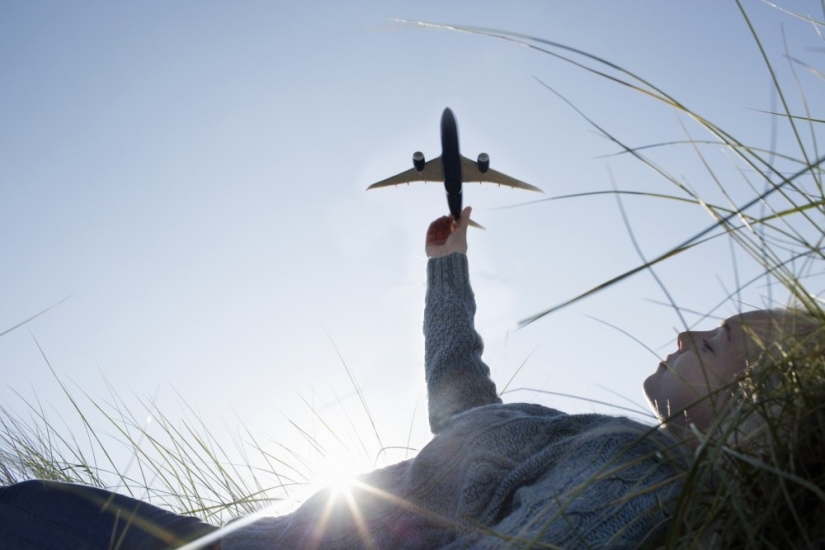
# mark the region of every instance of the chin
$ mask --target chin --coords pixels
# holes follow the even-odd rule
[[[652,405],[653,400],[651,396],[655,389],[657,373],[653,373],[644,380],[643,385],[643,392],[647,398]]]

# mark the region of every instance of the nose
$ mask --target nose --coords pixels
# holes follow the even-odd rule
[[[678,351],[683,351],[695,345],[694,333],[690,331],[678,333],[677,340],[677,347]]]

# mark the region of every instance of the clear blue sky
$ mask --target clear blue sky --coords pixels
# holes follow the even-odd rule
[[[424,232],[428,222],[447,211],[442,188],[432,185],[364,192],[368,184],[408,168],[413,150],[439,155],[438,121],[444,106],[455,110],[465,156],[489,152],[493,167],[544,189],[548,196],[618,188],[676,194],[674,187],[630,157],[603,157],[619,150],[535,79],[561,92],[597,122],[633,146],[708,136],[691,121],[654,101],[540,53],[492,38],[440,30],[424,30],[392,19],[475,25],[525,33],[586,50],[636,72],[745,141],[762,147],[770,144],[772,97],[769,75],[734,1],[685,1],[375,2],[3,2],[0,12],[0,332],[67,297],[66,301],[25,326],[0,337],[0,401],[13,408],[39,397],[57,416],[69,413],[36,343],[60,377],[100,400],[109,400],[107,382],[123,398],[156,398],[159,407],[174,417],[183,399],[217,432],[240,421],[256,433],[300,447],[287,417],[307,427],[318,421],[303,400],[334,416],[339,398],[364,433],[370,433],[338,352],[360,383],[386,445],[405,445],[411,425],[413,447],[428,440],[423,375]],[[464,196],[487,231],[470,232],[471,271],[479,308],[477,326],[487,345],[485,356],[501,389],[526,360],[511,387],[540,388],[644,408],[640,384],[660,360],[608,322],[665,356],[683,325],[650,275],[646,273],[516,332],[517,322],[639,264],[614,197],[593,197],[496,210],[537,198],[519,191],[469,186]],[[680,306],[706,313],[754,272],[746,258],[723,239],[665,263],[657,272]],[[743,3],[797,106],[801,104],[783,55],[788,53],[821,67],[823,43],[813,26],[759,1]],[[651,258],[711,223],[702,208],[647,198],[625,198],[628,217],[644,253]],[[653,152],[656,161],[713,201],[720,197],[695,153],[684,147]],[[611,411],[606,407],[523,391],[505,396],[508,401],[534,400],[572,412]],[[736,197],[751,196],[735,166],[716,149],[707,154]],[[770,290],[758,285],[737,300],[726,301],[705,327],[750,305],[760,306]],[[801,69],[802,83],[814,108],[821,105],[823,81]],[[785,7],[823,19],[818,1],[788,2]],[[779,125],[780,145],[788,139],[787,129]]]

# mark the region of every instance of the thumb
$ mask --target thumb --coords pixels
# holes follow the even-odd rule
[[[462,211],[456,227],[457,230],[463,230],[466,234],[466,231],[469,225],[471,212],[473,207],[467,206]]]

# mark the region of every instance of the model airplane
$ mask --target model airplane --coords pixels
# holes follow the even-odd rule
[[[427,162],[420,150],[413,154],[413,168],[369,186],[367,190],[419,181],[430,182],[444,181],[449,209],[455,220],[459,220],[462,207],[462,182],[492,183],[531,191],[544,192],[539,188],[526,183],[489,168],[490,158],[486,153],[480,153],[476,162],[460,155],[457,124],[451,109],[446,108],[442,114],[441,127],[442,155]],[[471,220],[470,225],[481,227]]]

